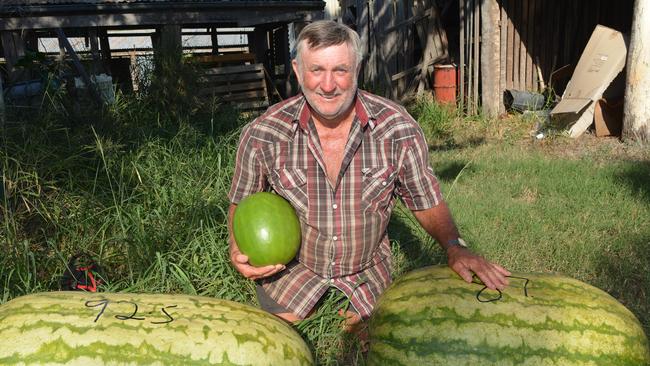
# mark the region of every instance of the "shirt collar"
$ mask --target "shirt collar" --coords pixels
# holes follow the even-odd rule
[[[363,91],[357,90],[355,98],[355,109],[356,117],[359,121],[363,129],[367,125],[374,130],[376,118],[369,108],[367,107],[367,103]],[[303,94],[294,115],[294,132],[299,126],[303,131],[308,132],[308,124],[311,117],[311,110]]]

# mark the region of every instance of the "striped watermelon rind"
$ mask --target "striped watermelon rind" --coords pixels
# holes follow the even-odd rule
[[[0,306],[0,365],[91,365],[310,365],[314,363],[309,348],[295,330],[278,318],[257,308],[235,302],[198,296],[150,294],[129,294],[69,292],[53,292],[28,295],[14,299]]]
[[[478,283],[467,284],[447,266],[433,266],[414,271],[396,280],[380,298],[369,323],[370,345],[368,365],[616,365],[650,365],[650,352],[647,338],[638,320],[629,310],[604,291],[580,281],[558,275],[513,273],[509,287],[500,295]]]

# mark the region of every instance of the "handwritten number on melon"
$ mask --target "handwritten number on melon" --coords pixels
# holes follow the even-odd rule
[[[172,306],[167,306],[162,308],[161,310],[169,319],[165,321],[153,321],[150,323],[155,324],[165,324],[174,321],[174,318],[165,310],[168,308],[173,308],[178,306],[176,305],[170,305]]]
[[[135,303],[130,301],[126,301],[122,300],[123,301],[118,301],[118,303],[126,303],[131,304],[134,306],[134,310],[132,314],[128,316],[122,315],[116,315],[115,318],[122,320],[127,320],[131,319],[138,320],[143,320],[146,318],[139,317],[135,317],[138,311],[138,305]]]
[[[479,290],[476,296],[477,300],[480,302],[492,302],[500,300],[502,297],[502,293],[499,289],[495,290],[498,292],[498,296],[493,298],[482,298],[483,293],[487,288],[487,286],[482,286],[484,287],[480,290]],[[510,278],[514,278],[518,279],[525,280],[524,287],[523,285],[524,295],[526,297],[528,297],[528,291],[527,287],[530,281],[528,278],[519,277],[513,276],[509,276]]]
[[[98,300],[94,301],[93,300],[87,301],[85,302],[85,306],[88,307],[97,307],[102,306],[101,310],[99,312],[93,322],[97,322],[98,320],[104,312],[109,302],[109,300],[103,299],[102,300]]]
[[[96,316],[93,322],[97,322],[104,313],[108,305],[111,301],[104,299],[99,300],[89,300],[85,302],[84,306],[91,308],[101,307],[99,312]],[[145,320],[145,317],[136,317],[138,310],[138,304],[134,302],[122,300],[123,301],[117,301],[117,303],[124,303],[133,305],[134,309],[130,315],[115,315],[115,318],[122,320]],[[162,313],[168,318],[163,321],[152,321],[151,324],[165,324],[173,322],[175,319],[171,316],[167,310],[168,309],[177,307],[177,305],[169,305],[161,308]]]

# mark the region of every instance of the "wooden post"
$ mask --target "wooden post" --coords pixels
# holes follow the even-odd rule
[[[5,118],[5,107],[3,89],[2,76],[0,73],[0,127],[4,128]]]
[[[499,90],[501,94],[506,88],[507,70],[508,30],[508,15],[506,11],[506,0],[499,0],[500,12],[500,31],[499,29],[500,37],[500,61]],[[500,103],[499,112],[505,111],[505,107],[503,107],[503,103]]]
[[[15,82],[21,79],[22,73],[16,70],[14,66],[21,57],[25,56],[25,44],[19,32],[15,31],[4,31],[0,32],[0,36],[4,53],[4,57],[7,65],[8,79],[9,83]]]
[[[481,26],[481,64],[482,104],[483,110],[487,116],[496,116],[500,111],[502,104],[499,97],[502,91],[499,90],[500,62],[500,33],[499,28],[500,14],[499,5],[497,0],[484,0],[481,6],[482,17]]]
[[[467,80],[467,114],[474,115],[474,100],[472,99],[474,95],[474,52],[472,51],[474,46],[474,15],[474,0],[465,0],[465,16],[468,20],[465,23],[467,38]]]
[[[172,55],[180,57],[182,54],[182,43],[181,26],[177,24],[166,24],[161,27],[160,32],[160,36],[158,40],[158,51],[165,50],[162,52],[168,52],[170,56]]]
[[[112,57],[111,52],[110,43],[107,30],[104,28],[98,28],[99,43],[100,49],[100,55],[101,63],[104,69],[104,71],[111,72],[111,59]]]
[[[416,79],[418,83],[417,88],[417,93],[419,94],[424,91],[427,83],[427,74],[429,70],[429,65],[441,59],[448,57],[448,48],[446,42],[446,37],[444,29],[439,25],[439,15],[436,6],[432,4],[428,11],[429,16],[416,23],[416,27],[422,43],[423,49],[423,53],[420,72]],[[442,42],[439,44],[435,43],[438,37]],[[423,8],[422,13],[417,15],[425,16],[425,12]]]
[[[519,73],[519,84],[520,90],[527,90],[527,58],[529,53],[527,47],[528,49],[528,41],[527,43],[529,28],[528,30],[529,23],[528,14],[528,10],[530,1],[528,0],[526,1],[520,1],[521,8],[519,25],[520,40],[519,57],[520,62]]]
[[[292,71],[291,59],[291,53],[289,45],[289,27],[286,23],[282,27],[282,43],[281,41],[283,58],[284,70],[284,88],[282,88],[284,93],[283,98],[287,98],[295,94],[292,89],[292,86],[290,82],[290,75]],[[273,85],[271,86],[274,88],[277,86]]]
[[[465,50],[466,44],[465,39],[466,17],[465,4],[465,0],[460,0],[459,3],[460,25],[459,28],[459,52],[460,62],[458,66],[459,78],[459,84],[458,86],[459,90],[460,110],[463,111],[465,107]]]
[[[266,52],[269,48],[268,35],[267,29],[260,26],[256,26],[254,30],[251,40],[249,37],[249,47],[255,55],[255,63],[263,63],[267,67],[268,61],[266,57]],[[269,70],[269,72],[273,73],[273,70]]]
[[[103,102],[99,92],[98,92],[94,83],[93,83],[83,67],[76,53],[61,28],[57,28],[56,31],[60,45],[63,45],[68,54],[71,58],[75,67],[75,68],[80,75],[86,86],[96,101],[101,105]]]
[[[643,44],[645,36],[650,35],[650,0],[635,0],[629,49],[627,59],[627,68],[623,130],[622,136],[624,140],[632,140],[650,143],[650,102],[650,65],[650,48]]]
[[[407,50],[409,49],[408,44],[409,36],[410,27],[400,27],[394,31],[396,34],[395,43],[395,47],[396,52],[394,64],[395,64],[395,69],[391,74],[391,76],[410,67],[411,66],[406,64]],[[400,22],[408,18],[404,11],[404,4],[394,4],[394,14],[393,19]],[[400,78],[397,82],[395,88],[395,95],[397,100],[403,96],[406,90],[407,84],[405,78]]]
[[[379,46],[377,43],[377,32],[376,25],[377,21],[375,16],[376,12],[377,1],[370,1],[367,3],[368,9],[368,31],[369,53],[365,71],[366,71],[365,77],[369,87],[374,88],[376,93],[381,82],[379,80],[378,60]]]
[[[363,60],[360,65],[361,70],[359,70],[360,85],[364,86],[369,84],[368,73],[368,67],[364,66],[369,62],[369,47],[370,43],[369,36],[369,4],[364,0],[356,0],[356,10],[357,14],[356,19],[356,29],[360,37],[362,50],[363,50]]]
[[[377,80],[383,83],[384,90],[382,95],[390,99],[395,96],[395,91],[392,84],[391,75],[397,74],[395,58],[397,54],[397,44],[398,38],[395,31],[390,32],[386,32],[386,28],[393,28],[396,22],[394,7],[394,0],[387,0],[385,1],[376,1],[373,3],[376,9],[374,23],[374,32],[377,52],[376,53],[377,57],[376,61],[380,67],[377,68],[378,76],[380,72],[382,77]]]
[[[103,67],[100,54],[98,38],[98,33],[96,28],[90,28],[88,31],[88,35],[91,48],[91,53],[93,61],[92,63],[91,74],[98,74],[102,72]]]
[[[215,27],[211,27],[209,28],[211,39],[211,48],[212,46],[211,54],[214,55],[218,55],[219,53],[219,44],[218,39],[217,28]]]
[[[480,0],[474,0],[473,19],[474,17],[473,38],[474,43],[473,48],[473,87],[472,106],[473,114],[479,113],[479,79],[480,47],[480,30],[481,32],[480,23],[481,19],[480,12]]]

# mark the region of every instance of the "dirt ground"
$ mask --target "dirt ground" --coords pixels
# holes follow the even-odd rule
[[[584,134],[577,138],[569,138],[564,131],[544,131],[543,137],[538,135],[538,128],[539,124],[536,120],[516,115],[505,115],[500,118],[496,125],[518,125],[522,136],[521,143],[540,150],[549,155],[567,158],[587,158],[606,161],[616,160],[643,161],[650,162],[650,143],[644,143],[632,141],[622,141],[621,136],[597,137],[592,125]]]
[[[528,143],[550,155],[566,158],[589,158],[595,160],[602,160],[606,161],[617,160],[640,161],[646,161],[650,162],[650,145],[636,142],[621,141],[620,137],[596,137],[594,133],[588,132],[577,138],[571,138],[564,136],[549,136],[539,139],[532,137]]]

